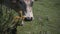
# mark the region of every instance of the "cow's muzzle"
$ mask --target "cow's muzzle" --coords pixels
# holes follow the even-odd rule
[[[33,17],[25,17],[24,21],[32,21],[33,19]]]

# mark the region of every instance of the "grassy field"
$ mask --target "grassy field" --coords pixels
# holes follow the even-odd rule
[[[60,33],[60,14],[59,16],[60,12],[60,4],[58,0],[42,0],[34,2],[33,10],[34,16],[35,19],[31,22],[25,22],[25,25],[20,27],[18,26],[17,30],[18,28],[18,32],[16,33],[21,34],[60,34],[59,31]]]

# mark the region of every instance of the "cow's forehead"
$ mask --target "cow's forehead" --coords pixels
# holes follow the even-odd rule
[[[31,1],[29,0],[24,0],[27,1]]]
[[[30,0],[23,0],[26,2],[30,2]]]

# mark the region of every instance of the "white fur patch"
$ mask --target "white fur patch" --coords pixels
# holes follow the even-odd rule
[[[27,9],[26,7],[27,13],[25,13],[25,17],[32,17],[33,19],[33,15],[32,8],[30,5],[30,1],[35,1],[33,0],[24,0],[25,4],[26,2]]]
[[[32,7],[27,7],[27,13],[25,13],[25,16],[28,17],[33,17]]]

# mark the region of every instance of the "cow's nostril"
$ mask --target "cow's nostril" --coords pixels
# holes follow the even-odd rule
[[[34,19],[31,17],[27,17],[23,20],[26,21],[32,21]]]

